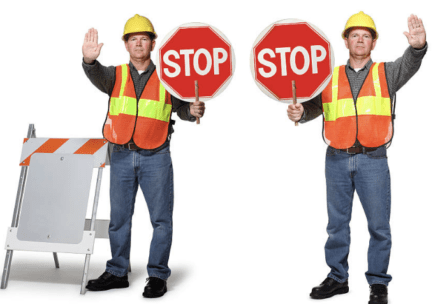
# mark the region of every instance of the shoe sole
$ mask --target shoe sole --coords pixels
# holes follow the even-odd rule
[[[316,295],[310,294],[310,297],[313,299],[324,299],[329,298],[335,296],[333,295],[345,294],[349,292],[349,288],[348,286],[336,290],[329,294],[325,295]]]
[[[100,287],[86,286],[87,289],[91,291],[104,291],[112,289],[116,289],[125,288],[129,287],[129,282],[124,282],[120,283],[103,287],[102,288]]]
[[[142,293],[143,297],[148,298],[157,298],[163,296],[167,291],[167,287],[165,287],[165,289],[163,293],[150,294],[146,294],[144,291],[143,295]]]
[[[388,301],[384,302],[370,301],[369,300],[368,304],[388,304]]]

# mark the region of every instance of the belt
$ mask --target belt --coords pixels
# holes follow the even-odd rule
[[[362,153],[365,154],[366,152],[370,152],[374,151],[378,149],[377,147],[375,148],[371,148],[359,146],[357,147],[351,147],[347,149],[338,149],[341,151],[345,152],[349,154],[358,154]]]
[[[144,150],[133,143],[126,143],[128,144],[120,145],[121,146],[129,150],[136,150],[134,151],[140,150]]]

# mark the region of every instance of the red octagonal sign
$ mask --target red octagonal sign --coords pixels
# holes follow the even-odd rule
[[[306,101],[321,93],[331,78],[334,62],[333,52],[329,41],[322,31],[312,24],[296,19],[287,19],[272,24],[265,29],[255,41],[251,56],[251,68],[254,80],[262,91],[274,99],[286,102],[292,102],[292,80],[296,81],[296,92],[298,101]]]
[[[198,80],[199,94],[199,100],[204,101],[209,100],[221,92],[229,83],[233,74],[235,62],[233,49],[226,37],[219,31],[213,27],[202,23],[188,23],[180,26],[169,33],[164,40],[165,42],[160,46],[157,60],[158,64],[157,71],[162,83],[171,94],[183,100],[192,101],[195,97],[195,81]]]

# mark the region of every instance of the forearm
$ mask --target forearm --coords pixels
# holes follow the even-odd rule
[[[386,66],[386,74],[390,89],[390,95],[393,96],[401,87],[407,83],[409,79],[413,77],[415,73],[419,70],[422,60],[426,53],[428,47],[427,42],[422,49],[415,49],[410,46],[406,49],[402,57],[399,58],[393,62],[387,62],[385,66]]]
[[[321,94],[319,94],[319,95],[308,101],[302,103],[303,109],[304,107],[304,112],[299,122],[304,123],[312,120],[316,118],[322,114],[322,105]]]
[[[171,96],[172,106],[172,111],[177,113],[180,119],[193,122],[197,118],[190,114],[190,103],[179,99],[173,96]]]
[[[114,85],[116,77],[116,68],[112,66],[108,67],[102,66],[96,59],[92,64],[88,64],[83,61],[82,65],[86,75],[96,88],[97,88],[101,91],[109,95],[111,95]]]

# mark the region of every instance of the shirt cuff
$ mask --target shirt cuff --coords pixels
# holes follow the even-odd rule
[[[300,120],[299,119],[299,123],[305,123],[306,121],[305,120],[306,114],[306,110],[304,107],[304,110]]]
[[[425,54],[427,50],[428,44],[426,40],[424,47],[417,49],[419,48],[410,47],[411,51],[414,55],[418,55]]]
[[[189,102],[187,109],[187,113],[189,120],[189,121],[193,122],[196,121],[196,117],[191,114],[190,109],[190,104]]]
[[[96,60],[94,60],[91,64],[85,63],[84,58],[83,56],[83,61],[82,59],[83,65],[88,66],[94,66],[96,62]]]

